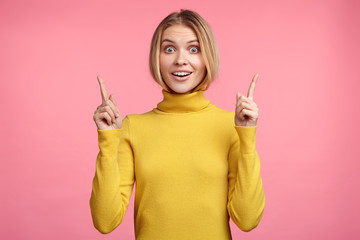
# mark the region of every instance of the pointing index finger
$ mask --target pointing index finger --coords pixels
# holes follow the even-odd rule
[[[102,97],[102,101],[105,102],[107,99],[108,101],[108,95],[105,84],[103,80],[100,76],[97,76],[97,79],[99,83]]]
[[[252,101],[253,100],[255,88],[257,80],[259,76],[259,74],[255,74],[255,76],[253,78],[248,91],[248,99],[249,97]]]

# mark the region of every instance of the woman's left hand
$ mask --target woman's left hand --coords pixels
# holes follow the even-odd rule
[[[249,127],[258,125],[257,124],[258,114],[258,110],[257,105],[253,100],[255,88],[256,83],[259,75],[257,73],[253,78],[248,91],[248,96],[246,97],[242,95],[238,92],[236,96],[235,122],[236,126],[245,126]]]

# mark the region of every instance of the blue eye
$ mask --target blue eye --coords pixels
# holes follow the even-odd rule
[[[199,49],[196,47],[191,47],[190,50],[191,53],[195,53],[199,52]]]
[[[170,53],[174,52],[175,51],[173,47],[166,47],[165,50],[165,52]]]

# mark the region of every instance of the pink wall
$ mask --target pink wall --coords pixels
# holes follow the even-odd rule
[[[187,0],[172,2],[161,0],[123,3],[118,1],[24,1],[2,0],[0,4],[0,13],[1,123],[1,156],[0,239],[133,239],[133,204],[130,205],[124,221],[113,233],[103,236],[93,228],[88,204],[95,167],[95,158],[98,151],[96,127],[92,119],[92,114],[101,101],[96,75],[101,73],[110,91],[115,93],[122,114],[141,113],[152,109],[162,99],[161,88],[154,83],[149,74],[147,61],[151,36],[156,26],[168,13],[184,8],[196,10],[211,24],[217,38],[221,57],[220,76],[205,95],[215,104],[230,111],[234,109],[236,90],[245,94],[254,72],[260,73],[254,100],[260,108],[257,135],[257,147],[262,163],[262,175],[267,202],[263,218],[258,228],[249,233],[243,233],[232,224],[233,239],[240,239],[354,239],[360,237],[357,224],[359,213],[359,166],[360,106],[359,47],[360,1],[237,1],[225,0],[212,2]]]

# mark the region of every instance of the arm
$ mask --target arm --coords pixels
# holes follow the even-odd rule
[[[256,144],[256,127],[249,127],[235,126],[236,133],[234,133],[229,154],[229,181],[228,202],[227,206],[228,212],[233,222],[243,231],[250,231],[258,225],[262,217],[265,203],[265,199],[260,172],[260,160],[255,148]]]
[[[109,98],[103,78],[99,76],[97,77],[100,87],[102,99],[102,104],[98,106],[94,114],[93,118],[98,128],[98,138],[100,151],[97,157],[96,164],[96,172],[93,180],[92,191],[90,202],[91,211],[94,225],[101,233],[108,233],[114,230],[123,220],[129,201],[132,191],[134,180],[134,174],[133,157],[130,138],[129,123],[128,117],[125,118],[123,123],[115,100],[112,94]]]
[[[248,97],[243,96],[237,92],[235,115],[235,129],[229,154],[229,176],[228,209],[229,214],[234,223],[243,231],[250,231],[256,227],[259,223],[263,213],[265,202],[265,198],[260,175],[260,160],[256,151],[256,133],[258,114],[258,109],[256,104],[253,100],[256,83],[259,75],[257,73],[253,78],[248,91]]]
[[[134,180],[134,171],[133,154],[131,144],[129,126],[129,120],[127,116],[122,123],[122,128],[111,130],[98,130],[98,136],[100,152],[97,157],[96,164],[96,170],[92,186],[92,192],[90,200],[90,205],[92,217],[95,228],[99,230],[102,233],[109,233],[115,229],[122,221],[126,212],[133,188]]]

